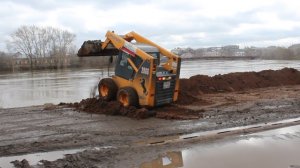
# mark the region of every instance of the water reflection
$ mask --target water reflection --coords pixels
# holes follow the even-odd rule
[[[193,146],[187,149],[183,149],[182,152],[168,152],[164,155],[159,155],[160,157],[150,162],[144,163],[139,167],[145,168],[164,167],[168,167],[168,165],[163,165],[163,163],[168,163],[172,167],[201,168],[199,167],[208,168],[248,168],[261,167],[280,168],[299,167],[300,163],[300,126],[292,126],[289,127],[256,133],[245,136],[241,136],[237,138],[229,138],[210,143]],[[173,160],[172,157],[180,161],[180,165],[171,164]],[[286,137],[279,140],[273,137]],[[170,155],[170,153],[174,153],[175,157]],[[167,158],[164,162],[165,156]]]
[[[41,105],[47,103],[52,103],[56,104],[62,102],[72,102],[79,101],[90,96],[91,89],[99,82],[100,78],[107,77],[107,69],[88,69],[82,70],[79,69],[75,70],[66,70],[48,71],[26,72],[20,73],[0,74],[0,108],[18,107],[36,105]],[[289,61],[279,60],[281,61],[267,60],[194,60],[192,61],[186,61],[182,62],[181,77],[189,77],[198,74],[211,75],[222,74],[231,72],[256,71],[267,69],[280,69],[284,67],[292,67],[300,70],[300,61],[293,60]],[[113,70],[111,68],[110,73],[113,74]]]
[[[182,153],[181,151],[171,151],[173,152],[168,152],[165,154],[149,162],[144,163],[140,165],[140,168],[178,168],[183,166]]]
[[[6,168],[10,168],[14,167],[12,163],[9,163],[16,160],[22,161],[20,160],[26,159],[29,163],[31,165],[37,165],[40,160],[44,160],[53,161],[64,157],[64,155],[69,154],[73,154],[85,150],[83,149],[73,149],[71,150],[66,150],[47,152],[41,153],[37,153],[22,155],[18,156],[0,157],[0,167]]]

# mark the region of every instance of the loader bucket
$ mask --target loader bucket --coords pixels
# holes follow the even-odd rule
[[[119,51],[119,50],[112,46],[113,45],[108,45],[103,51],[101,47],[103,42],[100,41],[102,40],[89,40],[84,42],[79,50],[77,55],[80,57],[93,56],[108,56],[117,55]]]

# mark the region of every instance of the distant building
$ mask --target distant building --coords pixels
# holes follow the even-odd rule
[[[183,58],[193,58],[195,55],[191,53],[187,52],[189,53],[185,53],[180,56]]]
[[[70,64],[70,57],[63,57],[58,59],[58,58],[47,57],[45,58],[34,58],[33,57],[32,62],[35,67],[47,67],[64,66],[69,66]],[[29,68],[31,64],[28,58],[17,58],[13,60],[13,66],[16,68]]]
[[[239,45],[229,45],[221,47],[223,50],[233,50],[234,51],[239,50]]]
[[[261,53],[261,48],[251,47],[247,47],[242,49],[241,50],[239,45],[225,45],[227,46],[218,47],[198,48],[199,49],[183,48],[179,48],[179,47],[172,50],[174,53],[182,57],[183,58],[192,58],[211,57],[250,57],[258,57]]]

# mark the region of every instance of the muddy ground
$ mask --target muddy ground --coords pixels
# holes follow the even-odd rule
[[[276,72],[281,78],[274,77],[274,71],[270,71],[265,75],[261,75],[267,72],[255,73],[245,78],[241,78],[242,72],[237,80],[231,79],[228,81],[226,75],[211,77],[199,76],[208,79],[208,85],[204,85],[203,82],[201,87],[196,88],[197,82],[190,86],[198,91],[192,91],[190,87],[186,90],[182,89],[181,96],[186,96],[190,98],[188,101],[182,101],[172,105],[152,110],[138,109],[125,109],[131,111],[144,111],[149,112],[150,118],[140,117],[128,115],[131,112],[126,113],[126,117],[118,115],[111,115],[99,114],[103,111],[90,111],[84,110],[86,103],[68,104],[54,105],[48,104],[41,106],[6,109],[0,109],[0,156],[9,156],[27,153],[42,152],[63,149],[86,148],[99,148],[102,150],[89,150],[76,154],[66,156],[66,158],[58,160],[54,162],[43,161],[43,164],[35,167],[132,167],[132,163],[125,160],[135,153],[142,153],[153,150],[155,151],[164,150],[170,146],[155,148],[146,146],[140,147],[136,146],[137,142],[145,141],[151,138],[176,136],[195,132],[253,124],[292,118],[300,117],[300,73],[293,69],[285,69]],[[234,87],[229,85],[233,81],[236,83],[241,82],[241,84],[235,86],[248,86],[246,80],[253,78],[248,83],[256,79],[265,79],[249,87]],[[210,85],[209,83],[222,78],[229,83],[227,87],[219,88],[215,85]],[[138,166],[143,160],[142,156],[134,156],[136,161],[134,166]],[[172,146],[172,148],[181,147],[189,144],[182,143]],[[116,107],[108,102],[106,105],[100,108]],[[266,82],[272,80],[284,80],[281,82]],[[16,162],[16,164],[22,165],[26,165],[26,162]],[[181,81],[183,87],[185,81],[190,79],[185,79]],[[115,111],[122,115],[119,108]],[[88,101],[100,101],[92,99]],[[228,76],[235,76],[235,73]],[[209,89],[209,93],[204,91]],[[227,85],[224,82],[222,86]]]

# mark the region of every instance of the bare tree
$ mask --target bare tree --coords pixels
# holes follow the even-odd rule
[[[288,49],[284,47],[270,46],[271,47],[264,48],[262,51],[261,57],[264,59],[293,59],[293,57],[292,52]]]
[[[11,54],[0,51],[0,70],[8,70],[12,69],[10,70],[14,71],[14,63],[16,55],[17,54]]]
[[[33,65],[32,58],[33,60],[34,52],[34,48],[32,40],[31,31],[30,29],[34,29],[35,27],[22,26],[13,33],[11,35],[11,40],[8,45],[9,45],[9,49],[14,49],[12,50],[18,51],[25,55],[28,59],[30,63],[32,70]]]
[[[3,69],[5,67],[7,59],[6,58],[6,54],[5,53],[0,51],[0,68]]]
[[[51,57],[56,59],[58,64],[55,66],[61,66],[63,58],[67,56],[70,50],[72,50],[74,45],[73,43],[76,36],[72,33],[66,30],[50,27],[38,27],[33,25],[31,26],[22,26],[15,31],[11,34],[11,38],[8,42],[9,48],[15,52],[19,52],[26,56],[29,60],[31,69],[33,69],[34,61],[36,58],[43,59]]]
[[[74,45],[72,44],[75,38],[75,35],[65,30],[61,30],[50,28],[49,31],[53,32],[52,34],[51,41],[52,47],[51,45],[52,50],[52,54],[51,56],[56,58],[58,67],[59,66],[64,66],[64,58],[72,53],[73,53],[73,48]]]
[[[203,57],[205,52],[205,49],[201,48],[199,48],[195,50],[195,57]]]
[[[289,47],[288,48],[289,51],[291,52],[293,59],[300,59],[300,44],[295,44]]]

